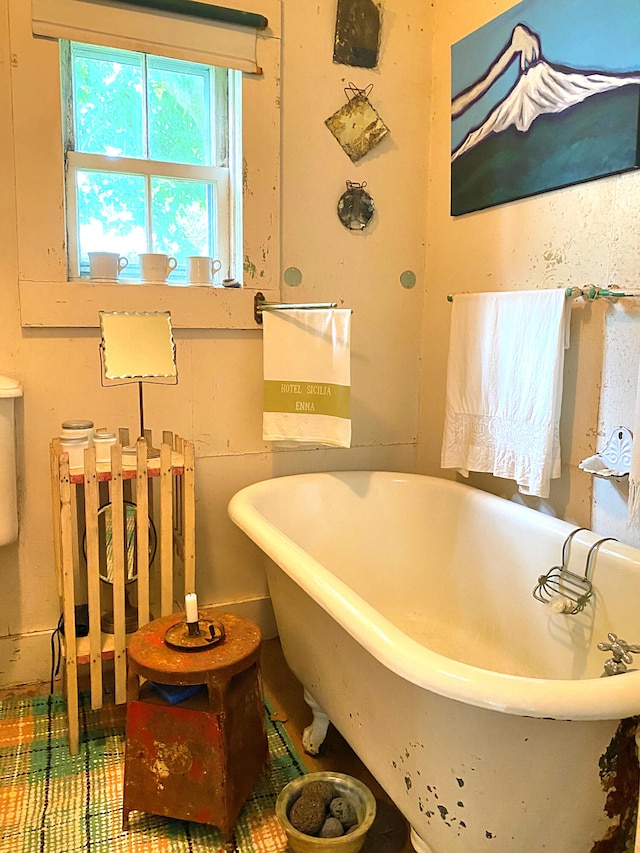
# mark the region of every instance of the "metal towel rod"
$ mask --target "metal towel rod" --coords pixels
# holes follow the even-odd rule
[[[594,300],[597,298],[618,298],[623,297],[634,298],[640,298],[640,291],[633,291],[627,292],[613,288],[610,289],[600,288],[591,285],[583,288],[572,287],[566,288],[565,295],[569,298],[573,298],[581,296],[587,300]]]
[[[264,297],[263,293],[257,292],[254,297],[254,316],[255,320],[258,324],[262,324],[262,311],[267,310],[307,309],[326,309],[338,307],[336,302],[318,303],[283,303],[267,302]]]
[[[585,300],[592,301],[598,298],[619,298],[623,297],[632,298],[640,298],[640,290],[636,291],[628,291],[616,290],[615,287],[610,289],[598,288],[592,285],[583,288],[573,287],[569,287],[565,289],[565,296],[568,298],[574,298],[583,297]],[[447,301],[452,302],[455,294],[447,294]]]

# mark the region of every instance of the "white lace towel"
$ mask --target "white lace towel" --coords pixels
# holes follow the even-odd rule
[[[264,399],[263,440],[283,442],[307,442],[339,447],[349,447],[351,439],[350,400],[350,335],[351,313],[350,309],[288,309],[263,312]]]
[[[634,439],[632,447],[631,465],[629,476],[629,486],[628,509],[627,526],[640,526],[640,372],[639,374],[636,395],[636,399],[633,426],[633,433]]]
[[[453,303],[447,377],[445,422],[441,463],[443,468],[454,468],[467,477],[470,470],[516,480],[521,493],[548,498],[551,479],[560,476],[559,420],[561,407],[564,353],[569,344],[570,309],[563,289],[456,295]]]

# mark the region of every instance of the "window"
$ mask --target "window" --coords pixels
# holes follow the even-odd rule
[[[66,198],[66,219],[69,271],[70,278],[89,276],[89,251],[116,252],[129,260],[121,279],[139,281],[139,253],[160,252],[176,258],[178,264],[169,281],[187,284],[186,257],[193,255],[213,256],[223,264],[213,283],[221,285],[223,278],[240,278],[242,253],[241,117],[241,72],[141,53],[63,41],[61,49]]]
[[[269,19],[269,29],[261,31],[142,10],[104,0],[8,0],[10,41],[7,56],[13,57],[10,73],[11,116],[15,165],[15,203],[21,324],[28,328],[98,329],[99,310],[138,311],[171,311],[174,328],[206,330],[255,330],[254,293],[260,290],[269,301],[279,301],[281,243],[280,224],[280,160],[281,156],[280,69],[281,0],[254,0],[252,8]],[[229,275],[242,282],[242,288],[208,287],[168,287],[162,284],[139,285],[139,280],[121,273],[116,284],[70,275],[69,255],[76,256],[77,273],[81,272],[77,235],[74,252],[69,252],[65,160],[82,154],[101,158],[97,171],[111,170],[118,158],[76,150],[71,107],[71,43],[89,44],[112,51],[126,51],[208,67],[233,69],[226,87],[229,113],[228,162],[213,148],[210,168],[229,169],[229,239]],[[126,155],[133,167],[125,174],[144,174],[148,161]],[[215,110],[220,86],[212,81],[210,108]],[[214,238],[222,252],[219,214]],[[233,83],[233,71],[242,73],[241,87]],[[158,169],[161,178],[176,163]],[[65,69],[64,90],[61,95],[61,65]],[[242,6],[242,0],[225,0],[233,5]],[[193,170],[198,164],[184,164]]]

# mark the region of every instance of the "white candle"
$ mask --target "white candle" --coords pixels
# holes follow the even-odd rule
[[[190,593],[185,596],[185,607],[186,621],[189,623],[193,623],[198,622],[198,610],[197,597],[195,593]]]

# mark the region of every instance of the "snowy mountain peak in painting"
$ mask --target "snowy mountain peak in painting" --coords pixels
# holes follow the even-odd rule
[[[526,132],[538,116],[551,113],[560,113],[596,94],[632,84],[640,84],[640,75],[608,75],[600,73],[585,73],[557,69],[541,59],[527,68],[509,94],[495,107],[481,126],[470,132],[461,144],[452,154],[452,161],[492,134],[497,134],[512,126],[521,132]]]

